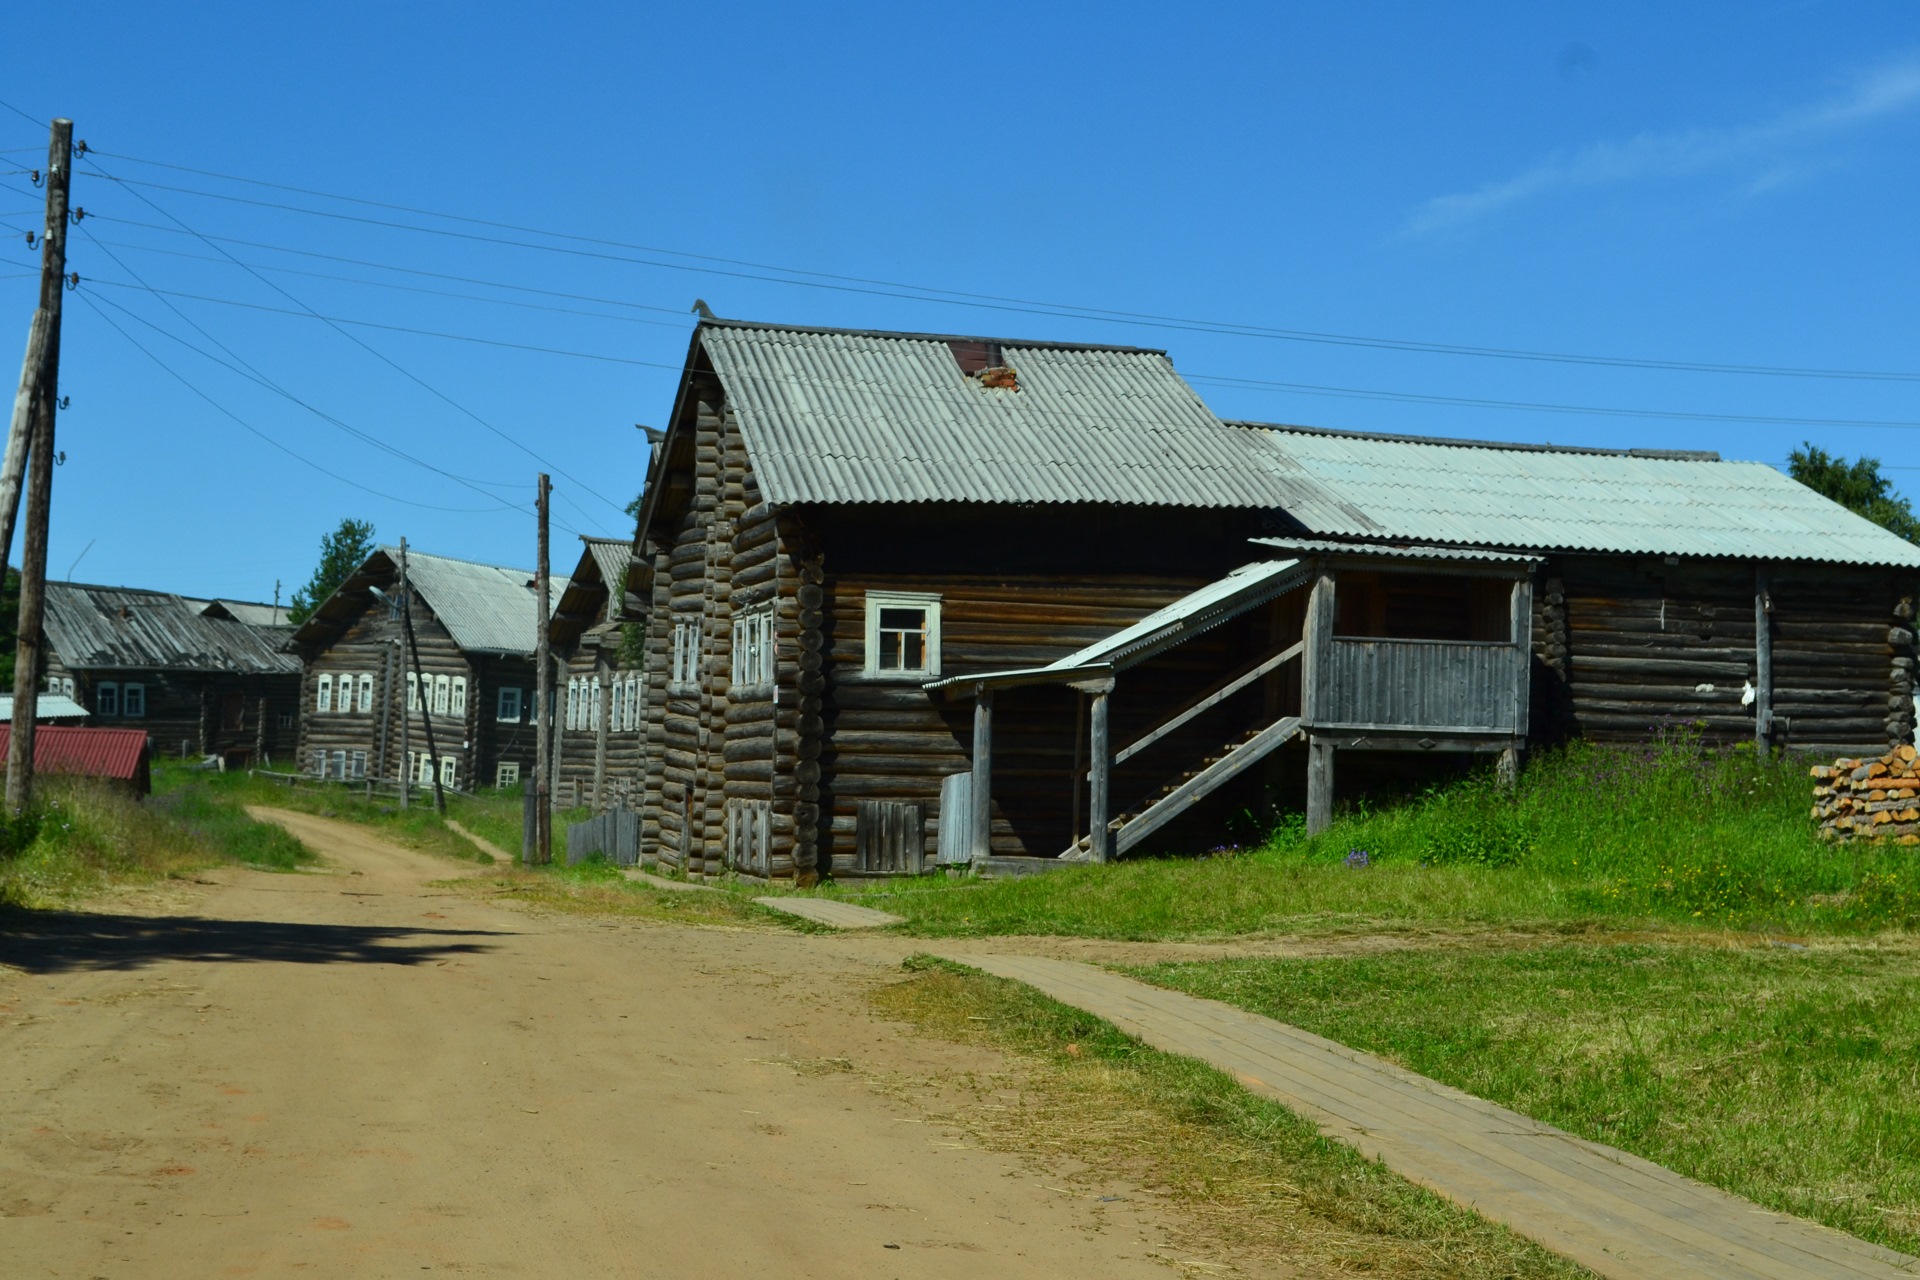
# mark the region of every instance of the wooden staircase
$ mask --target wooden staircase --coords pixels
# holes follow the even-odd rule
[[[1108,825],[1113,833],[1112,856],[1119,856],[1131,848],[1301,732],[1301,717],[1286,716],[1263,729],[1250,731],[1242,741],[1230,743],[1220,755],[1208,758],[1197,768],[1163,789],[1161,796],[1136,814],[1118,816]],[[1091,859],[1090,839],[1084,838],[1062,855],[1065,861],[1086,861]]]

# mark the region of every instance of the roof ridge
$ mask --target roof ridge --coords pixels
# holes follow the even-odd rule
[[[1525,452],[1541,452],[1626,457],[1660,460],[1728,463],[1717,451],[1672,450],[1635,448],[1624,449],[1544,443],[1513,442],[1362,431],[1296,424],[1272,423],[1241,419],[1229,419],[1226,425],[1262,430],[1446,447],[1479,448]]]
[[[729,318],[701,318],[698,328],[721,328],[838,336],[865,337],[907,341],[950,342],[954,341],[991,343],[1014,348],[1117,352],[1167,357],[1167,349],[1126,345],[1011,338],[989,335],[862,329],[785,324]]]
[[[492,569],[506,573],[532,575],[534,570],[423,551],[408,546],[406,553],[409,558],[422,557],[459,564]],[[382,553],[390,553],[395,558],[401,550],[397,544],[381,544],[375,549]]]

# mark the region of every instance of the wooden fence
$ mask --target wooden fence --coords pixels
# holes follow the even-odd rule
[[[617,806],[582,822],[569,824],[566,831],[566,863],[573,866],[597,854],[603,855],[616,866],[636,866],[639,859],[640,833],[640,815],[634,811]]]

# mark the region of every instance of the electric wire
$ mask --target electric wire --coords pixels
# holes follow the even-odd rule
[[[540,463],[553,473],[563,476],[583,491],[624,515],[624,506],[601,494],[558,465],[550,462],[509,433],[501,429],[341,326],[324,320],[335,331],[434,396]],[[317,313],[294,295],[260,273],[248,270],[254,278],[305,311],[319,318]],[[161,215],[197,237],[198,232],[137,190],[130,190],[133,195]],[[90,162],[89,169],[110,178],[98,165]],[[230,258],[233,257],[210,241],[206,241],[210,247]],[[247,270],[236,258],[234,264]]]

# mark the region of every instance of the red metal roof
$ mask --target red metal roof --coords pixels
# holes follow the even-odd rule
[[[146,730],[42,725],[36,728],[33,751],[36,771],[134,781],[141,779],[147,748]],[[11,725],[0,725],[0,766],[8,760],[11,742]]]

